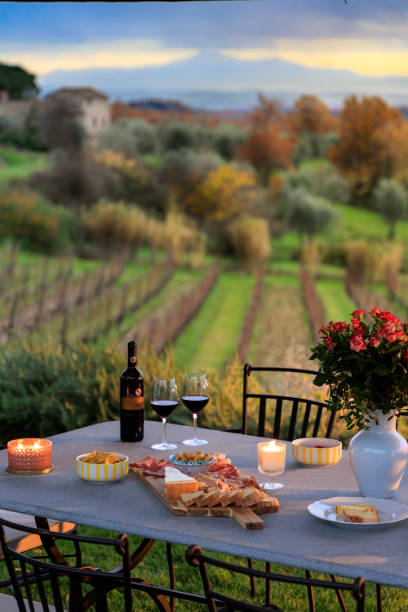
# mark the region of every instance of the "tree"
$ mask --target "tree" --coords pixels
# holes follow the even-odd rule
[[[262,130],[254,130],[251,134],[241,150],[242,156],[246,159],[256,168],[263,183],[267,184],[270,173],[274,170],[284,168],[289,168],[291,164],[292,156],[295,143],[292,139],[284,134],[278,125],[268,125]]]
[[[306,134],[325,134],[335,129],[336,121],[327,105],[313,95],[303,95],[296,100],[294,105],[294,109],[290,115],[290,121],[294,132],[299,136]]]
[[[371,193],[381,178],[390,178],[397,172],[401,164],[401,159],[397,153],[402,148],[393,146],[400,140],[399,134],[405,124],[401,112],[397,109],[390,107],[385,101],[378,97],[364,97],[360,99],[354,95],[346,99],[339,120],[339,140],[329,153],[329,157],[333,163],[348,179],[356,197],[368,197]]]
[[[39,89],[36,83],[36,77],[19,66],[5,65],[7,64],[0,63],[0,90],[6,90],[8,93],[11,99],[29,98],[34,97],[39,93]]]
[[[268,182],[269,175],[273,170],[281,168],[288,168],[291,164],[293,150],[296,143],[294,139],[287,134],[287,119],[280,103],[259,93],[258,98],[258,104],[249,117],[251,124],[251,133],[241,149],[242,156],[250,162],[257,170],[264,185]]]
[[[114,123],[100,135],[100,145],[104,148],[122,151],[130,155],[152,153],[156,150],[157,144],[157,137],[155,128],[147,121],[142,119],[129,119],[121,118]]]
[[[374,206],[377,211],[383,216],[385,221],[389,224],[389,230],[388,239],[391,240],[395,237],[395,228],[397,221],[407,218],[408,214],[408,195],[406,189],[396,181],[392,179],[381,179],[375,189],[373,194]]]
[[[239,170],[228,164],[224,164],[208,174],[207,178],[198,184],[194,191],[189,194],[184,203],[186,210],[194,215],[208,220],[221,221],[227,220],[251,207],[254,203],[256,195],[256,182],[253,174],[247,171]]]
[[[286,214],[285,221],[289,228],[297,232],[302,238],[306,237],[310,238],[315,234],[323,229],[333,220],[336,215],[331,205],[325,198],[315,196],[301,188],[293,189],[286,193]]]

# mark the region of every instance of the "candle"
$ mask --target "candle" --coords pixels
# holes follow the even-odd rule
[[[271,439],[270,441],[258,443],[258,469],[261,473],[268,474],[278,474],[283,472],[285,468],[286,454],[286,444]]]
[[[50,440],[35,438],[28,438],[24,439],[18,439],[8,442],[8,471],[16,473],[26,474],[35,473],[46,473],[52,469],[52,443]]]

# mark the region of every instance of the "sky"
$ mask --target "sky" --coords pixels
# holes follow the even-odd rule
[[[347,4],[342,0],[234,0],[225,2],[216,0],[207,2],[59,3],[24,3],[0,2],[0,62],[18,64],[40,76],[58,69],[70,70],[87,68],[164,66],[211,50],[245,62],[269,58],[277,58],[314,68],[344,69],[368,76],[408,75],[408,0],[348,0]]]

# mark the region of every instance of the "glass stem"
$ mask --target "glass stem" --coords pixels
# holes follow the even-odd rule
[[[197,439],[197,414],[195,413],[193,413],[193,420],[194,434],[194,438]]]
[[[163,418],[162,421],[162,427],[163,441],[162,439],[163,445],[167,446],[166,431],[166,418]]]

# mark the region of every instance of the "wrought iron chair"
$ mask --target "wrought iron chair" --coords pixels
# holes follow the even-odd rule
[[[87,537],[74,534],[57,534],[48,530],[25,526],[21,528],[26,533],[35,535],[46,541],[65,540],[77,545],[94,544],[116,551],[120,565],[112,571],[104,571],[87,565],[73,566],[66,563],[62,564],[40,558],[31,557],[15,550],[9,546],[5,533],[5,528],[15,529],[19,525],[0,518],[0,542],[9,573],[12,591],[17,603],[19,612],[32,612],[39,604],[34,602],[33,596],[35,591],[40,600],[40,607],[44,612],[49,612],[50,606],[47,600],[45,584],[49,583],[52,602],[56,612],[64,612],[64,594],[68,582],[68,590],[65,602],[69,602],[69,612],[82,612],[93,606],[96,612],[108,612],[107,594],[114,589],[123,590],[124,612],[131,612],[135,609],[133,600],[135,592],[146,593],[153,601],[160,612],[170,612],[172,606],[167,599],[178,599],[205,604],[207,599],[202,595],[178,591],[153,585],[143,580],[131,577],[132,561],[128,536],[122,533],[115,539]],[[61,585],[65,582],[65,590]]]
[[[356,602],[356,612],[364,612],[365,606],[365,580],[359,577],[352,582],[331,582],[323,580],[293,576],[256,570],[225,562],[203,554],[202,549],[198,546],[194,545],[189,547],[186,553],[187,561],[194,567],[199,568],[207,600],[207,604],[209,612],[231,612],[235,611],[261,612],[267,609],[278,612],[283,610],[273,604],[265,606],[257,605],[236,599],[213,589],[209,576],[207,566],[210,565],[231,572],[256,578],[262,578],[269,582],[276,582],[335,590],[350,591]],[[226,584],[227,579],[223,578]]]
[[[302,375],[315,376],[318,371],[298,368],[255,366],[245,363],[243,371],[243,391],[241,427],[232,431],[248,435],[248,401],[253,400],[258,400],[258,419],[256,425],[256,435],[264,438],[266,433],[274,438],[291,441],[296,437],[316,436],[330,438],[336,415],[333,411],[328,412],[326,403],[313,398],[299,397],[287,394],[253,393],[248,390],[248,380],[252,372],[292,373]],[[314,610],[314,597],[312,583],[307,583],[307,587],[310,609]],[[341,589],[334,587],[342,612],[346,611]],[[270,582],[266,581],[266,604],[270,603]],[[251,593],[255,596],[256,590],[254,577],[250,575]],[[306,580],[312,580],[310,571],[306,569]],[[253,567],[252,560],[248,558],[248,566],[251,571]],[[266,562],[266,573],[270,572],[270,564]],[[336,583],[336,576],[330,575],[332,582]],[[269,421],[272,425],[266,432],[266,425]],[[282,422],[287,420],[287,426]],[[328,418],[324,419],[325,412]],[[266,410],[271,407],[270,412]]]
[[[312,398],[296,397],[291,395],[260,393],[252,393],[248,391],[248,380],[252,372],[295,373],[301,375],[316,375],[318,371],[295,368],[273,367],[256,367],[246,362],[243,372],[243,399],[241,428],[234,430],[244,434],[248,434],[248,400],[255,399],[259,400],[257,435],[261,437],[265,437],[265,426],[267,415],[267,405],[274,404],[274,409],[271,421],[273,424],[272,437],[293,441],[301,418],[301,428],[299,432],[299,437],[310,435],[330,438],[335,420],[335,413],[331,411],[326,425],[322,419],[323,414],[327,411],[327,404]],[[286,435],[282,436],[282,419],[284,414],[289,416],[289,423]]]

